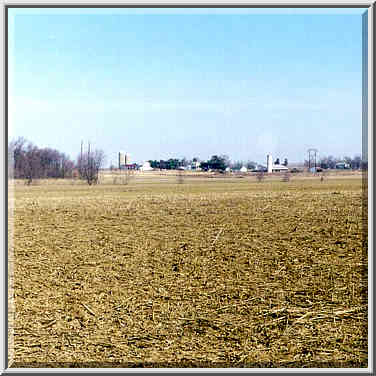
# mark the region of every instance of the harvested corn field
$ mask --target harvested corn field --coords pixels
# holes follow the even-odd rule
[[[293,179],[288,182],[266,179],[260,182],[253,178],[201,179],[185,178],[182,184],[172,176],[144,179],[136,177],[127,185],[100,184],[96,186],[47,184],[32,186],[17,185],[14,189],[14,215],[12,224],[15,313],[12,340],[13,367],[367,367],[367,241],[362,222],[362,183],[361,178]]]

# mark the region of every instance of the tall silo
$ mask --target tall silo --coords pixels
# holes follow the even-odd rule
[[[131,160],[130,155],[131,154],[127,153],[125,155],[125,164],[129,165],[131,162],[130,163]]]
[[[273,163],[272,156],[273,155],[269,154],[267,156],[267,171],[268,173],[272,173],[273,169]]]
[[[126,155],[125,153],[120,151],[119,154],[119,169],[123,168],[121,167],[124,166],[126,163],[125,164],[126,160]]]

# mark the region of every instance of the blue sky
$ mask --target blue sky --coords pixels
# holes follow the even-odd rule
[[[87,10],[9,9],[9,132],[11,138],[22,136],[42,147],[49,146],[67,153],[74,159],[78,154],[81,140],[90,141],[95,147],[105,150],[108,164],[115,162],[118,150],[129,152],[134,162],[175,157],[208,159],[212,154],[228,154],[232,160],[250,160],[265,162],[267,153],[301,163],[307,156],[307,148],[316,147],[321,155],[350,156],[361,153],[362,67],[362,9],[300,10],[209,10],[117,9]]]

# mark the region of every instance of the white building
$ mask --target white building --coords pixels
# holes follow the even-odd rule
[[[242,166],[240,170],[240,172],[244,172],[243,173],[248,171],[246,167],[244,166]]]
[[[273,155],[269,154],[267,156],[267,171],[268,173],[272,173],[273,171],[273,163],[272,156]]]
[[[286,166],[278,164],[273,164],[272,170],[274,171],[272,172],[281,172],[288,171],[288,168]]]
[[[196,161],[194,162],[192,162],[191,167],[192,170],[196,170],[198,171],[202,169],[200,167],[201,163],[197,161]]]
[[[268,154],[267,157],[267,171],[268,173],[277,172],[281,172],[288,171],[288,169],[286,166],[279,164],[273,164],[272,154]]]
[[[150,164],[150,162],[146,161],[148,162],[144,162],[142,166],[140,167],[140,171],[149,171],[153,170],[153,169]]]
[[[338,162],[340,163],[336,163],[335,168],[338,169],[350,169],[350,165],[348,163],[344,162]]]

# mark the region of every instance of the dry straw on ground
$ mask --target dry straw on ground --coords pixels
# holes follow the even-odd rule
[[[161,179],[136,177],[127,186],[106,184],[90,187],[82,185],[15,186],[14,233],[14,283],[15,309],[14,332],[14,366],[42,367],[121,367],[367,367],[367,265],[366,240],[362,225],[362,195],[360,179],[294,179],[289,182],[266,180],[260,183],[255,178],[233,179],[184,179],[184,184],[178,184],[174,176]]]

